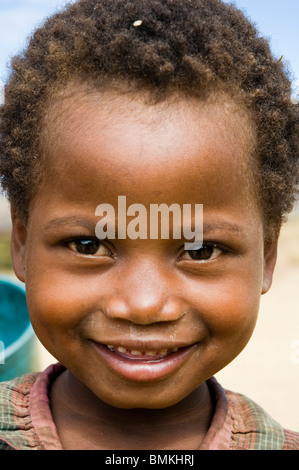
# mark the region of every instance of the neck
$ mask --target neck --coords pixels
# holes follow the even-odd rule
[[[210,425],[213,412],[213,408],[208,388],[205,382],[180,402],[170,407],[161,409],[124,409],[116,408],[105,403],[97,397],[70,373],[67,371],[57,379],[52,388],[51,397],[51,405],[53,416],[64,448],[119,449],[175,449],[179,450],[188,449],[195,449],[199,447]]]

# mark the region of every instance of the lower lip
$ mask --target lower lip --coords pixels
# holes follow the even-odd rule
[[[149,382],[163,379],[172,374],[184,364],[196,346],[196,344],[185,348],[181,348],[176,352],[157,360],[148,359],[148,360],[128,358],[117,354],[111,351],[105,346],[98,343],[92,342],[98,352],[110,368],[119,375],[126,379],[137,382]]]

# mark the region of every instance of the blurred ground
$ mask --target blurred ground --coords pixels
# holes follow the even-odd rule
[[[262,297],[259,319],[253,337],[243,352],[229,365],[222,371],[217,374],[217,378],[224,387],[248,396],[259,404],[284,426],[290,429],[299,431],[299,209],[290,216],[288,223],[284,226],[281,235],[277,266],[272,287],[269,293]],[[0,271],[10,272],[11,268],[7,255],[7,247],[9,243],[10,227],[8,205],[0,200]],[[41,370],[56,360],[38,343],[38,355],[37,370]]]

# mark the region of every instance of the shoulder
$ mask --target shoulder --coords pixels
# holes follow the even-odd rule
[[[0,405],[1,411],[0,434],[0,450],[11,450],[18,449],[18,450],[38,447],[37,439],[35,438],[34,431],[30,416],[29,405],[29,398],[31,389],[37,378],[38,374],[27,374],[13,380],[0,383]]]
[[[288,430],[284,430],[285,436],[283,450],[299,450],[299,433]]]
[[[244,395],[225,390],[229,405],[229,409],[232,425],[232,434],[231,449],[238,450],[244,449],[253,450],[299,450],[299,433],[286,430],[278,423],[264,410],[252,400]]]

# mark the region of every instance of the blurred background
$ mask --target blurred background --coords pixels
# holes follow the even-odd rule
[[[260,314],[253,337],[245,349],[235,361],[217,374],[217,378],[224,387],[247,395],[258,403],[285,427],[299,431],[299,206],[297,206],[282,230],[276,271],[272,288],[261,300]],[[10,236],[11,230],[9,204],[0,194],[0,381],[30,370],[39,371],[56,361],[37,340],[30,325],[26,308],[24,286],[17,282],[13,273],[10,257]],[[274,54],[279,59],[282,55],[285,66],[290,72],[293,85],[292,99],[294,103],[299,103],[299,31],[298,27],[299,13],[299,2],[292,0],[238,0],[233,2],[246,13],[255,23],[262,35],[268,37]],[[26,40],[34,28],[41,24],[42,20],[66,4],[66,0],[0,0],[0,102],[4,99],[2,86],[9,74],[9,62],[11,57],[19,52],[26,44]]]

